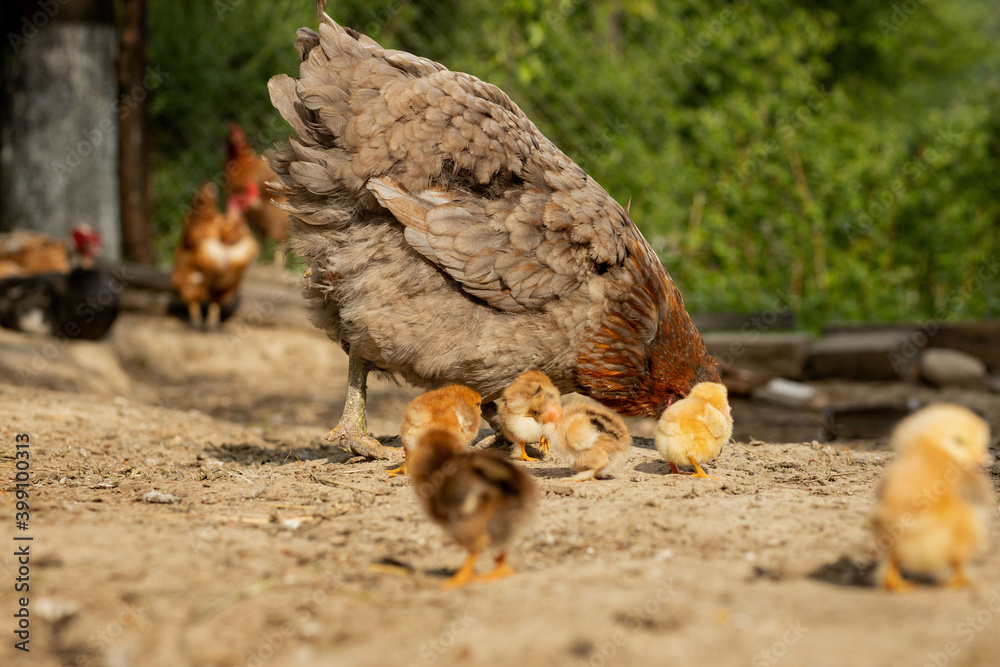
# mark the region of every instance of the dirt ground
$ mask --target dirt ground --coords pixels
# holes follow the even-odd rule
[[[0,331],[0,446],[3,483],[0,498],[0,664],[129,666],[498,665],[798,665],[975,666],[1000,664],[1000,564],[994,548],[973,565],[977,586],[964,590],[924,588],[907,595],[890,595],[869,586],[874,551],[867,523],[877,478],[889,458],[880,440],[850,443],[786,442],[769,437],[768,420],[788,419],[745,400],[733,405],[738,437],[708,469],[720,482],[671,475],[651,444],[652,420],[633,421],[636,441],[624,471],[614,480],[576,484],[556,459],[528,465],[544,491],[537,518],[510,556],[518,576],[447,592],[439,587],[465,555],[423,516],[406,479],[387,479],[388,462],[351,463],[321,438],[337,421],[344,398],[345,356],[302,317],[294,280],[261,270],[244,295],[242,314],[217,334],[194,333],[181,323],[151,316],[123,315],[110,341],[61,346],[37,337]],[[960,400],[989,415],[995,434],[1000,421],[1000,397],[976,392],[941,392],[908,385],[822,384],[821,392],[840,402],[863,403],[891,396]],[[30,535],[30,654],[15,650],[15,546],[14,536]],[[375,381],[369,392],[370,428],[391,442],[412,389]],[[16,433],[30,434],[30,530],[15,530],[14,442]]]

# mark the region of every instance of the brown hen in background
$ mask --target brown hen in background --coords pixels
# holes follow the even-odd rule
[[[717,369],[666,270],[622,207],[568,157],[558,150],[499,88],[421,57],[388,49],[325,16],[320,2],[320,33],[300,28],[296,46],[302,58],[299,80],[280,74],[269,82],[272,102],[297,133],[271,160],[292,218],[292,249],[310,264],[306,288],[317,325],[350,354],[348,393],[343,417],[329,437],[351,454],[385,458],[386,452],[367,431],[364,404],[367,373],[383,371],[422,388],[464,383],[492,402],[519,375],[530,368],[545,372],[560,391],[585,393],[624,415],[658,417],[666,406],[701,381],[718,381]],[[483,414],[496,427],[495,413]]]

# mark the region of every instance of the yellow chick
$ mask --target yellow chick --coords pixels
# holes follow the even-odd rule
[[[561,418],[544,424],[545,433],[559,454],[577,474],[569,479],[576,482],[598,479],[608,479],[624,463],[631,443],[631,437],[623,420],[615,412],[601,405],[578,402],[569,404],[563,409]]]
[[[662,415],[655,430],[655,444],[662,457],[670,463],[671,473],[679,474],[678,465],[693,465],[696,471],[693,476],[701,478],[719,479],[706,475],[700,464],[715,459],[720,453],[723,446],[732,437],[733,423],[725,384],[705,382],[695,386],[687,397],[676,402],[667,408]]]
[[[877,547],[883,555],[876,578],[887,590],[908,591],[914,585],[902,577],[901,571],[938,578],[950,569],[951,577],[948,584],[952,586],[966,586],[965,564],[977,551],[987,534],[990,511],[995,503],[991,484],[979,469],[988,449],[989,428],[983,420],[965,408],[950,404],[936,404],[923,409],[904,419],[894,430],[891,445],[899,456],[884,472],[878,493],[878,503],[873,522]]]
[[[391,477],[407,473],[409,460],[422,434],[434,429],[455,433],[463,447],[469,445],[478,432],[481,419],[481,396],[469,387],[455,384],[427,392],[414,399],[408,406],[402,419],[400,430],[400,438],[404,448],[404,460],[401,466],[387,471]]]
[[[455,575],[444,583],[444,588],[458,588],[472,581],[492,581],[515,573],[506,561],[505,548],[517,531],[529,521],[537,506],[537,487],[532,477],[517,465],[492,452],[467,449],[463,438],[453,431],[431,430],[423,433],[411,455],[410,466],[414,489],[432,520],[443,528],[455,541],[470,552],[467,559]],[[480,553],[491,546],[500,549],[493,569],[489,574],[475,575],[475,566]]]
[[[539,450],[547,456],[550,446],[543,429],[544,424],[558,421],[562,415],[560,394],[546,374],[533,370],[524,373],[505,389],[500,399],[497,400],[497,413],[503,434],[520,452],[518,458],[523,461],[535,461],[539,460],[528,455],[525,449],[527,443],[539,443]]]

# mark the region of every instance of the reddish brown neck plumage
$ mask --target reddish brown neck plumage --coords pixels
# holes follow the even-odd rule
[[[704,343],[685,310],[682,298],[665,269],[642,238],[630,242],[629,255],[622,269],[625,275],[622,284],[632,287],[609,297],[601,327],[581,347],[577,363],[578,382],[588,395],[625,416],[645,416],[657,418],[672,400],[687,395],[693,385],[703,381],[720,381],[714,361],[707,353]]]

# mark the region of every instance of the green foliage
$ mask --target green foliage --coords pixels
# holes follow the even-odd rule
[[[995,314],[1000,303],[1000,267],[993,258],[1000,249],[1000,99],[994,77],[999,60],[996,14],[986,0],[950,3],[908,3],[876,8],[859,0],[816,1],[630,0],[502,0],[496,3],[418,0],[354,1],[330,5],[330,15],[389,46],[418,53],[501,86],[548,136],[622,202],[631,199],[630,211],[696,311],[765,309],[787,299],[809,327],[830,319],[970,318]],[[153,60],[173,75],[154,101],[156,221],[166,249],[179,222],[178,212],[199,182],[221,172],[224,120],[234,117],[246,126],[259,149],[286,131],[267,102],[265,79],[278,72],[295,73],[294,29],[301,25],[315,26],[314,5],[221,0],[229,10],[219,19],[216,5],[189,2],[153,3]]]

